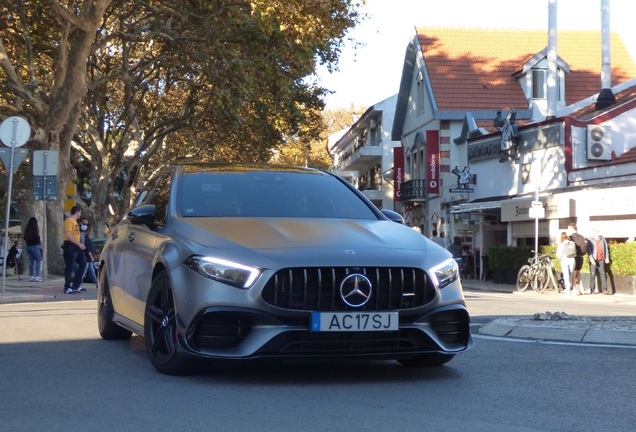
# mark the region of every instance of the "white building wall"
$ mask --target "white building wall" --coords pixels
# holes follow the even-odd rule
[[[636,109],[625,113],[601,124],[611,127],[611,150],[615,153],[617,157],[632,148],[636,146]],[[591,161],[587,161],[587,127],[582,127],[574,126],[571,128],[573,149],[573,169],[578,169],[604,165],[607,162]]]

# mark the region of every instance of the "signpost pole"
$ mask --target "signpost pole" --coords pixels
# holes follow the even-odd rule
[[[536,261],[538,253],[538,242],[539,222],[539,218],[535,216],[535,261]],[[536,181],[535,196],[535,202],[539,201],[539,181],[538,177]]]
[[[44,165],[43,178],[43,219],[42,242],[42,251],[47,251],[46,244],[47,246],[47,235],[46,237],[47,229],[47,158],[48,152],[45,151],[43,154]],[[48,252],[45,260],[43,255],[42,257],[41,268],[41,277],[44,282],[47,273],[47,267],[46,263],[48,259]]]
[[[7,266],[8,248],[7,250],[8,240],[9,219],[10,215],[13,170],[15,149],[16,145],[17,127],[17,120],[13,119],[13,128],[11,146],[10,166],[8,171],[9,179],[8,178],[7,195],[5,214],[4,239],[3,244],[3,261],[2,284],[2,293],[5,294],[5,283]]]
[[[5,213],[5,226],[4,231],[2,275],[2,292],[4,295],[5,289],[5,283],[7,264],[8,250],[7,252],[9,222],[11,202],[12,180],[13,181],[15,149],[23,145],[28,141],[31,131],[30,127],[27,121],[20,117],[14,116],[6,119],[0,124],[0,141],[11,148],[9,160],[8,175],[7,197]],[[17,165],[20,165],[29,152],[22,150],[18,158]],[[6,168],[7,164],[3,156],[1,156]],[[2,151],[2,155],[6,154]]]

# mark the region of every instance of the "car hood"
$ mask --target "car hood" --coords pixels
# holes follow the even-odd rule
[[[177,233],[202,246],[220,248],[241,246],[252,250],[335,247],[342,248],[390,248],[414,250],[425,250],[431,247],[430,243],[420,234],[408,227],[394,222],[377,220],[309,219],[279,218],[189,218],[176,220],[174,228]]]

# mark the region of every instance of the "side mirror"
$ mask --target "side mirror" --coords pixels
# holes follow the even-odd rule
[[[381,212],[389,219],[394,222],[402,224],[404,223],[404,220],[402,216],[398,213],[397,212],[386,209],[382,209]]]
[[[127,219],[133,224],[142,224],[146,225],[153,224],[155,219],[156,209],[155,205],[143,205],[130,210],[127,215]]]

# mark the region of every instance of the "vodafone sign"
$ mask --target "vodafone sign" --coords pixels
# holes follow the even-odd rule
[[[397,201],[401,200],[401,185],[404,181],[404,147],[393,147],[394,157],[394,165],[393,169],[394,185],[394,200]]]
[[[427,179],[427,193],[432,194],[439,194],[439,177],[440,173],[439,158],[439,131],[435,130],[426,130],[426,157]]]

